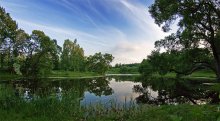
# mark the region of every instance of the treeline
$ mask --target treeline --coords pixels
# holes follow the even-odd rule
[[[110,54],[94,53],[96,54],[85,57],[83,48],[78,44],[76,39],[72,41],[68,39],[64,41],[63,47],[61,47],[57,44],[57,40],[53,39],[46,35],[43,31],[37,30],[33,30],[31,34],[27,34],[24,30],[20,29],[15,21],[10,17],[9,13],[6,13],[4,8],[0,7],[0,69],[7,72],[14,73],[25,76],[32,76],[30,77],[38,76],[44,76],[48,74],[53,70],[78,71],[83,72],[88,71],[95,72],[100,74],[104,74],[109,68],[112,61],[114,57]]]
[[[140,73],[138,71],[140,64],[140,63],[125,64],[117,63],[119,64],[117,64],[108,71],[108,73],[115,74],[119,74],[117,73],[124,74],[133,74]]]

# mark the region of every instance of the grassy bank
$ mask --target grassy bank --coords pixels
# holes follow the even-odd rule
[[[193,79],[198,80],[196,79],[203,80],[203,79],[207,80],[205,79],[210,80],[216,80],[216,76],[214,72],[207,70],[200,70],[202,71],[197,71],[189,75],[183,76],[182,77],[182,78]],[[171,78],[176,78],[176,73],[168,73],[164,75],[155,74],[151,75],[154,77],[158,77]]]
[[[95,77],[104,76],[93,72],[78,72],[66,71],[62,71],[58,70],[60,71],[53,71],[46,77],[57,78],[79,78],[83,77],[87,78],[91,77]],[[204,70],[202,71],[198,71],[191,74],[192,75],[183,76],[183,78],[196,79],[203,79],[214,80],[216,79],[216,75],[211,71]],[[22,77],[18,75],[5,72],[0,71],[0,78],[1,80],[14,79]],[[161,77],[170,78],[174,78],[176,77],[176,73],[168,73],[165,75],[153,74],[154,77]],[[114,70],[110,70],[106,73],[109,74],[122,74],[118,72],[119,71]],[[133,72],[129,74],[140,74],[137,72]]]
[[[47,75],[47,77],[56,78],[77,78],[86,77],[84,78],[89,77],[87,78],[91,77],[95,77],[102,76],[102,75],[92,72],[80,72],[64,71],[52,71],[51,74]],[[14,74],[13,74],[6,72],[2,72],[4,71],[0,72],[0,80],[8,80],[12,79],[21,78],[22,76]]]
[[[185,78],[189,77],[196,78],[204,77],[211,78],[216,78],[216,76],[214,72],[209,70],[202,70],[194,72],[191,74],[183,77]],[[125,73],[120,72],[120,68],[111,68],[108,72],[107,70],[107,74],[141,74],[137,71],[123,72]],[[171,73],[168,73],[164,75],[163,74],[162,77],[163,77],[171,78],[176,77],[176,73],[175,73],[169,72]],[[153,74],[154,77],[161,77],[162,76],[161,75],[157,74]]]
[[[138,107],[124,108],[120,108],[111,107],[111,109],[106,108],[101,105],[97,105],[85,107],[81,107],[77,106],[78,102],[72,101],[58,101],[50,99],[51,100],[43,100],[31,102],[27,103],[28,102],[22,102],[16,103],[8,101],[7,104],[1,105],[0,110],[0,120],[3,121],[62,121],[87,121],[85,120],[92,121],[215,121],[220,120],[220,113],[217,105],[185,105],[185,104],[175,106],[173,105],[156,106],[144,105]]]

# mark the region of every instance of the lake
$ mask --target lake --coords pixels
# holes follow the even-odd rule
[[[56,99],[60,101],[67,97],[72,97],[78,101],[79,105],[84,106],[99,104],[102,104],[106,106],[110,106],[114,103],[120,106],[143,104],[163,105],[164,104],[180,104],[185,103],[194,104],[219,103],[219,96],[218,85],[209,85],[204,82],[199,81],[195,81],[184,79],[160,78],[154,78],[146,79],[138,78],[131,76],[126,76],[111,76],[95,78],[79,79],[53,79],[23,80],[19,80],[1,81],[0,86],[1,91],[0,98],[2,98],[10,96],[14,96],[22,99],[28,102],[42,98],[52,98]]]

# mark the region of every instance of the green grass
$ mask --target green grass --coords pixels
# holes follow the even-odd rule
[[[209,70],[199,70],[201,71],[197,71],[193,73],[190,75],[183,76],[182,78],[195,79],[202,79],[215,80],[216,78],[216,76],[214,72]],[[169,72],[171,73],[168,73],[164,75],[160,75],[157,73],[156,73],[151,76],[155,77],[159,77],[170,78],[176,78],[176,73]],[[113,68],[108,71],[107,70],[107,74],[121,74],[120,72],[120,68]],[[139,74],[139,72],[133,71],[135,72],[131,72],[130,74]],[[125,72],[124,74],[126,74]]]
[[[92,121],[216,121],[220,119],[220,113],[218,110],[218,105],[188,105],[184,104],[178,105],[165,105],[161,106],[141,105],[139,107],[121,108],[114,108],[116,107],[107,108],[102,105],[96,105],[85,107],[81,107],[77,105],[78,103],[77,101],[66,99],[60,102],[52,99],[45,100],[41,99],[41,100],[30,102],[29,103],[21,101],[17,102],[7,101],[7,104],[1,104],[0,111],[0,120],[3,121],[62,121],[87,121],[85,120]]]
[[[203,77],[216,78],[216,76],[214,72],[207,70],[203,70],[201,71],[197,71],[191,74],[190,76],[193,77]]]
[[[82,78],[82,77],[86,78],[93,77],[97,77],[102,76],[102,75],[92,72],[80,72],[64,71],[52,71],[51,74],[47,75],[47,77],[56,78]],[[0,74],[0,80],[9,80],[19,78],[23,77],[22,76],[14,74],[13,74],[6,72],[1,71]]]
[[[202,71],[197,71],[193,73],[190,75],[183,76],[182,78],[197,80],[197,79],[202,80],[216,80],[216,76],[214,72],[207,70],[200,70]],[[168,73],[164,75],[155,74],[151,75],[154,77],[158,77],[171,78],[176,78],[176,73]]]

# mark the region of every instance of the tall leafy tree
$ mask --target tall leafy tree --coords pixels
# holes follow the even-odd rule
[[[0,8],[0,43],[1,63],[1,67],[3,67],[4,61],[5,60],[7,60],[7,63],[8,69],[12,70],[13,64],[13,59],[14,55],[12,54],[16,53],[14,48],[16,48],[15,44],[16,42],[16,33],[18,29],[16,22],[10,17],[9,13],[6,13],[5,9],[1,7]]]
[[[38,30],[34,30],[31,35],[30,38],[25,41],[24,46],[25,44],[24,50],[26,50],[26,57],[25,61],[22,66],[22,74],[25,76],[31,76],[33,77],[45,75],[49,73],[53,68],[53,59],[57,54],[57,45],[55,41],[51,40],[48,36],[44,34],[44,32]]]
[[[98,53],[93,54],[95,55],[90,55],[87,59],[87,67],[89,71],[96,72],[100,74],[104,74],[110,67],[111,65],[109,64],[113,61],[114,57],[110,54],[106,53],[107,54],[103,54],[100,52]]]
[[[162,27],[165,32],[169,31],[172,24],[175,20],[178,21],[178,28],[177,32],[163,39],[156,42],[156,47],[164,47],[168,49],[181,50],[188,49],[197,48],[201,47],[201,42],[205,48],[207,48],[213,56],[214,63],[213,65],[213,61],[208,62],[200,61],[192,61],[192,63],[199,63],[204,66],[214,68],[216,74],[219,80],[220,78],[220,40],[219,36],[220,30],[220,2],[217,0],[155,0],[154,4],[150,6],[149,11],[154,19],[155,19],[155,23]]]
[[[52,40],[55,48],[52,54],[53,54],[53,56],[52,60],[54,68],[52,69],[57,70],[61,69],[60,64],[60,58],[62,51],[62,47],[57,44],[57,40],[55,39]]]
[[[67,39],[67,41],[66,39],[63,45],[63,49],[61,57],[61,66],[63,70],[80,71],[84,71],[85,69],[85,60],[83,47],[82,49],[78,43],[77,45],[77,41],[76,38],[74,42],[70,41],[72,40]]]

